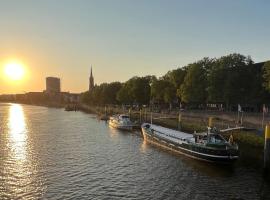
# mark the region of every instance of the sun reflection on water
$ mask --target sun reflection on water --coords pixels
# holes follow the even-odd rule
[[[38,175],[38,163],[35,157],[30,136],[29,122],[25,114],[24,106],[17,104],[10,104],[8,114],[7,122],[6,126],[7,130],[7,147],[8,152],[7,157],[4,161],[4,166],[3,173],[7,175],[5,175],[4,184],[6,189],[4,190],[3,194],[10,194],[9,199],[24,199],[24,196],[30,197],[34,199],[34,195],[40,197],[43,193],[44,186],[42,181]],[[1,190],[0,195],[1,197]]]
[[[14,158],[18,161],[24,161],[26,158],[26,152],[27,132],[27,128],[25,120],[24,112],[22,106],[17,104],[12,104],[10,108],[9,113],[8,125],[10,136],[10,142],[13,155]]]

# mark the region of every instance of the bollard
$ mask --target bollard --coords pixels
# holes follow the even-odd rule
[[[147,122],[147,112],[145,107],[144,116],[144,121]]]
[[[266,173],[269,174],[270,170],[270,125],[266,125],[265,130],[265,138],[264,153],[264,168]]]
[[[213,124],[213,117],[209,117],[208,123],[208,127],[212,128]]]
[[[181,130],[181,123],[182,117],[181,113],[179,113],[178,120],[178,130]]]

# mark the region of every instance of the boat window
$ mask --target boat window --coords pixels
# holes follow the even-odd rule
[[[211,135],[210,138],[210,142],[213,143],[223,143],[224,141],[224,139],[219,135]]]
[[[129,118],[129,116],[120,116],[125,119]]]

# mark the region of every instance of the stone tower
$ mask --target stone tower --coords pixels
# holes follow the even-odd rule
[[[89,80],[89,92],[91,92],[94,87],[94,78],[92,72],[92,64],[91,66],[91,70]]]

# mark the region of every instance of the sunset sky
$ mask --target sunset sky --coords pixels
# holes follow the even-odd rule
[[[45,89],[45,76],[60,76],[63,91],[77,92],[86,91],[88,87],[88,80],[91,63],[93,67],[94,78],[96,83],[117,81],[125,81],[134,76],[154,75],[161,76],[169,70],[182,66],[207,56],[212,57],[217,57],[235,52],[251,56],[255,62],[270,60],[270,28],[269,24],[270,14],[270,1],[264,0],[228,0],[223,2],[214,0],[189,0],[183,1],[175,0],[95,0],[0,0],[0,94],[7,93],[21,93],[31,91],[41,91]],[[24,67],[25,71],[23,78],[19,80],[13,80],[7,77],[4,71],[4,66],[11,62],[21,63]]]

